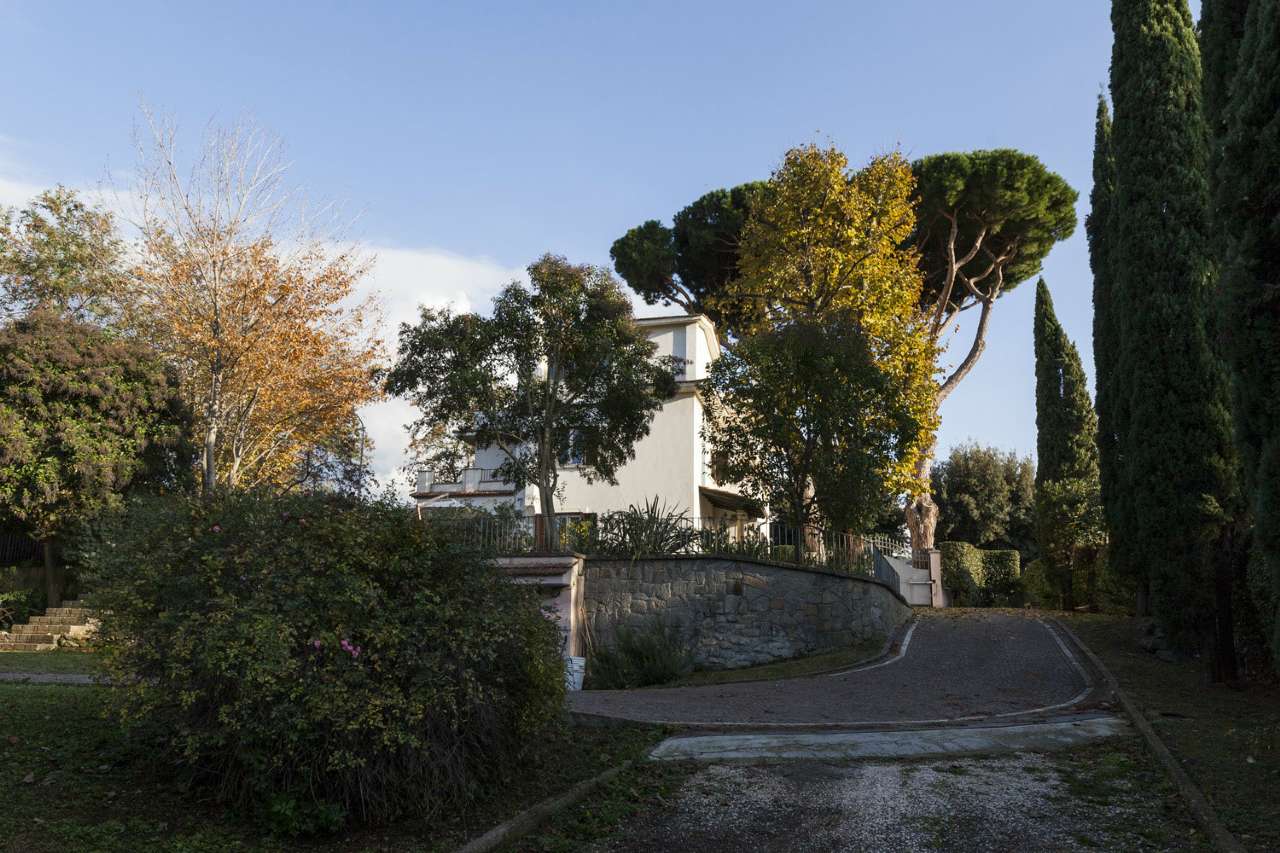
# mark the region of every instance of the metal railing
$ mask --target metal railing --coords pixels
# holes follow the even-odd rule
[[[435,527],[451,542],[498,556],[575,552],[606,557],[720,556],[753,559],[873,578],[901,593],[901,578],[884,556],[910,556],[911,550],[907,541],[890,536],[832,531],[814,526],[799,528],[777,519],[741,521],[673,515],[615,512],[597,516],[569,514],[555,517],[549,543],[544,542],[542,517],[499,517],[481,513],[448,517],[424,514],[424,522]]]

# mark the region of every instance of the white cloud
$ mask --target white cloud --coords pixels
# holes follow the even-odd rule
[[[382,336],[393,353],[399,324],[417,322],[419,305],[437,308],[453,305],[454,310],[487,312],[492,299],[502,287],[516,279],[526,280],[524,269],[506,267],[492,260],[467,257],[440,249],[384,248],[365,245],[364,250],[376,258],[372,271],[361,287],[361,295],[375,294],[380,301],[383,314]],[[361,410],[361,416],[374,447],[372,465],[375,476],[384,487],[388,482],[405,483],[397,474],[407,460],[408,437],[404,427],[417,417],[417,410],[403,400],[394,399],[367,406]]]
[[[513,279],[526,279],[524,269],[508,267],[488,259],[468,257],[437,248],[411,248],[362,245],[362,251],[375,258],[373,268],[360,287],[358,296],[377,295],[384,321],[379,332],[393,354],[398,328],[402,322],[416,323],[420,304],[436,308],[452,305],[457,311],[487,311],[493,296]],[[365,407],[360,414],[374,446],[372,468],[380,483],[396,482],[408,486],[397,473],[407,460],[407,434],[404,427],[418,416],[415,409],[405,401],[392,399]],[[12,141],[0,135],[0,207],[23,207],[51,185],[34,180],[34,172],[6,154],[14,147]],[[76,187],[82,196],[113,211],[125,228],[136,211],[136,197],[131,190],[112,191],[97,187]]]

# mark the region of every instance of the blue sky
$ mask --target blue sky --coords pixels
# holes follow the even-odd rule
[[[15,204],[52,182],[92,188],[111,171],[119,183],[134,163],[131,132],[143,103],[177,120],[181,138],[194,145],[205,125],[249,117],[286,140],[294,183],[360,213],[352,230],[380,260],[370,285],[386,295],[391,319],[407,318],[418,301],[484,306],[493,292],[533,258],[549,249],[578,261],[608,263],[609,244],[626,229],[648,218],[666,218],[706,190],[767,176],[788,147],[810,141],[833,142],[856,163],[897,146],[909,157],[950,150],[1013,146],[1035,154],[1080,191],[1081,228],[1051,254],[1044,269],[1061,319],[1092,372],[1090,280],[1084,236],[1096,96],[1106,79],[1111,40],[1108,2],[1045,3],[1009,0],[863,2],[497,3],[324,2],[183,4],[0,0],[0,45],[8,70],[0,90],[0,203]],[[970,438],[1025,453],[1035,450],[1032,282],[1001,298],[983,360],[943,407],[942,449]],[[393,403],[369,415],[383,473],[394,466],[407,409]]]

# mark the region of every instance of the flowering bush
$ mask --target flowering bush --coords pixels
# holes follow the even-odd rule
[[[402,506],[331,496],[267,497],[241,494],[210,501],[176,498],[138,502],[86,554],[98,576],[93,601],[103,612],[100,642],[114,689],[114,712],[125,722],[140,723],[177,767],[216,786],[217,795],[290,833],[333,829],[350,820],[375,823],[408,813],[428,817],[443,808],[461,808],[481,786],[500,785],[545,727],[560,719],[564,690],[558,631],[539,611],[532,593],[511,583],[478,556],[443,541]]]

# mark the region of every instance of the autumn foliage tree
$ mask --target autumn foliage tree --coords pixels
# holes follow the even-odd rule
[[[373,303],[356,299],[356,288],[369,265],[352,248],[338,248],[310,225],[288,195],[277,145],[259,132],[243,128],[211,133],[195,163],[187,170],[180,163],[173,130],[153,123],[151,141],[143,150],[140,174],[142,254],[131,321],[176,366],[202,448],[202,488],[299,485],[316,469],[307,463],[317,447],[342,446],[334,437],[355,430],[357,408],[380,397],[380,344],[371,334]]]
[[[711,304],[733,306],[739,338],[713,370],[706,399],[716,417],[708,417],[706,433],[715,450],[735,460],[732,465],[747,488],[793,518],[798,527],[819,520],[842,526],[868,523],[885,492],[894,494],[911,489],[923,440],[934,429],[934,352],[917,319],[920,284],[916,253],[904,243],[914,228],[911,170],[898,154],[874,158],[865,168],[853,172],[842,152],[810,145],[792,149],[759,194],[741,234],[736,275],[707,298]]]

